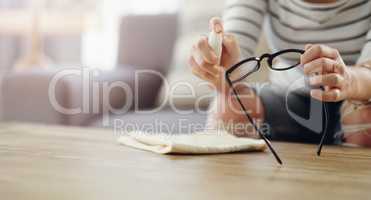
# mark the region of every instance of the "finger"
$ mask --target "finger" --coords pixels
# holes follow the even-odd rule
[[[212,76],[213,75],[211,75],[208,73],[204,71],[196,69],[197,68],[192,68],[192,73],[201,79],[209,82],[213,83],[213,79],[214,80]]]
[[[194,57],[192,57],[190,61],[190,63],[194,63],[198,66],[196,67],[199,68],[204,71],[205,71],[214,76],[218,76],[220,72],[221,71],[217,68],[221,67],[213,64],[210,64],[205,62],[200,65],[195,61]]]
[[[198,62],[198,64],[202,66],[204,62],[208,63],[209,64],[217,64],[218,59],[215,53],[210,46],[209,46],[207,37],[202,37],[197,43],[196,48],[196,52],[194,52],[199,54],[199,55],[196,61]]]
[[[305,50],[306,51],[307,50],[313,46],[313,44],[309,44],[305,45],[304,51]]]
[[[202,55],[199,52],[198,48],[197,48],[195,44],[192,48],[191,54],[194,60],[197,64],[197,65],[201,65],[201,64],[205,63],[205,62]]]
[[[307,62],[304,66],[304,72],[306,75],[310,75],[316,73],[322,73],[320,74],[335,72],[336,66],[338,65],[336,61],[328,58],[318,58],[314,60],[313,60],[308,63]]]
[[[231,34],[225,34],[223,38],[223,46],[225,51],[228,55],[232,56],[231,60],[238,60],[238,58],[240,54],[240,48],[237,40],[235,36]]]
[[[210,19],[209,25],[210,31],[213,31],[217,33],[221,33],[224,32],[223,23],[221,19],[217,17],[214,17]]]
[[[337,50],[332,48],[325,45],[313,45],[308,49],[307,49],[303,55],[301,57],[301,64],[303,64],[303,65],[314,60],[318,58],[324,57],[332,59],[336,59],[337,58],[339,54]]]
[[[342,87],[344,84],[344,78],[340,74],[332,73],[333,74],[328,74],[316,76],[310,78],[309,81],[312,86],[328,86],[331,88],[342,88]]]
[[[212,81],[213,77],[213,76],[206,71],[203,70],[197,63],[192,56],[189,61],[191,68],[193,74],[204,80],[208,81]]]
[[[207,63],[200,54],[197,48],[195,46],[193,52],[192,50],[192,55],[189,61],[189,63],[193,63],[203,70],[204,70],[211,74],[212,75],[218,75],[219,73],[218,66],[217,66],[214,64]]]
[[[205,71],[214,76],[218,76],[219,74],[219,72],[218,67],[220,66],[210,64],[206,64],[199,67],[201,68],[201,69]]]
[[[193,68],[198,68],[199,66],[197,62],[196,63],[195,59],[193,55],[191,56],[190,57],[188,61],[190,67]]]
[[[318,89],[313,89],[315,90],[311,90],[311,96],[315,99],[320,100],[318,101],[329,102],[338,102],[342,100],[342,94],[340,89],[333,89],[329,91],[325,91]]]
[[[190,67],[193,68],[199,68],[199,66],[197,62],[196,62],[194,57],[192,56],[191,55],[188,61]]]
[[[353,144],[362,147],[371,147],[371,130],[369,129],[367,130],[363,130],[355,132],[353,131],[349,131],[344,133],[344,138],[346,143],[351,144]]]

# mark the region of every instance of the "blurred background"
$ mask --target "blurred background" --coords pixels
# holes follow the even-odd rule
[[[206,85],[200,86],[202,81],[192,75],[187,64],[187,60],[192,44],[203,34],[208,34],[208,20],[214,16],[222,16],[224,0],[91,0],[0,0],[0,70],[2,75],[1,84],[0,112],[2,121],[18,121],[72,125],[97,125],[102,115],[106,105],[98,102],[99,112],[91,112],[74,115],[66,115],[58,112],[52,107],[48,97],[48,87],[51,79],[59,70],[72,68],[79,69],[83,68],[96,69],[102,72],[93,81],[100,82],[109,82],[122,81],[135,88],[134,72],[139,69],[147,69],[156,71],[166,77],[167,81],[171,84],[183,81],[193,85],[196,91],[194,98],[173,98],[171,102],[180,108],[194,108],[197,96],[213,93]],[[138,100],[134,106],[143,109],[150,109],[159,105],[168,105],[168,90],[164,87],[163,82],[159,77],[148,75],[139,80],[139,91],[134,94]],[[82,94],[82,89],[91,90],[91,85],[83,85],[80,77],[67,77],[58,83],[56,95],[59,104],[67,108],[81,107],[84,102],[91,102],[95,99],[103,99],[102,94],[89,94],[87,100]],[[116,108],[120,108],[127,99],[124,92],[118,88],[109,94],[109,101]],[[250,80],[265,81],[268,73],[264,70]],[[192,92],[186,87],[178,87],[174,93],[187,95]],[[212,98],[201,101],[201,106],[206,109]],[[258,49],[265,51],[265,43],[263,39]]]
[[[119,21],[121,17],[127,15],[144,14],[177,13],[181,2],[177,0],[143,1],[144,0],[126,0],[124,1],[116,0],[11,0],[0,0],[0,46],[1,50],[0,61],[1,70],[9,70],[20,61],[25,54],[37,54],[29,51],[42,51],[54,67],[71,66],[86,66],[97,67],[103,69],[110,69],[114,68],[117,51],[117,42]]]

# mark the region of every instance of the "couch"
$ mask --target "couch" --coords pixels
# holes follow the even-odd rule
[[[201,84],[205,82],[199,79],[192,74],[188,67],[187,59],[190,52],[191,46],[200,36],[208,32],[208,20],[214,16],[221,16],[224,6],[225,0],[207,0],[203,1],[193,0],[188,0],[183,2],[182,7],[179,13],[178,28],[178,36],[172,53],[165,53],[163,58],[169,62],[170,66],[165,69],[166,83],[173,86],[180,82],[185,83],[191,86],[193,91],[186,87],[179,87],[171,91],[162,84],[161,88],[156,95],[157,100],[153,106],[146,107],[144,110],[150,111],[158,108],[162,108],[153,113],[149,112],[140,113],[131,111],[123,115],[110,116],[108,122],[101,118],[90,124],[91,126],[106,127],[114,127],[120,130],[126,130],[139,129],[150,132],[163,132],[182,133],[198,131],[204,129],[206,124],[208,107],[213,97],[213,91],[206,86]],[[125,50],[118,54],[120,58],[124,58],[128,56],[139,60],[143,59],[137,55],[145,55],[155,50],[148,51],[143,42],[144,39],[137,38],[128,43],[140,47],[142,51],[137,54],[125,51],[133,47],[125,48],[121,48]],[[251,77],[250,81],[257,82],[264,82],[268,80],[268,68],[262,68],[262,70]],[[269,51],[264,37],[262,37],[257,50],[257,54],[264,53]],[[199,104],[200,110],[195,109],[195,99],[208,95],[210,97]],[[166,50],[162,43],[153,44],[153,39],[147,44],[152,44],[156,51],[161,51]],[[193,97],[181,98],[171,97],[174,95],[188,95]],[[129,28],[128,35],[132,34],[141,35]],[[162,31],[169,32],[168,26]],[[147,63],[141,65],[146,67]],[[164,64],[160,66],[168,66]]]
[[[1,104],[4,111],[2,116],[3,120],[12,121],[21,121],[70,125],[126,129],[143,129],[147,131],[178,132],[191,132],[203,129],[207,118],[207,109],[213,92],[206,87],[197,87],[203,81],[192,75],[187,67],[187,59],[190,49],[190,45],[202,34],[207,33],[208,19],[213,16],[221,15],[224,0],[210,1],[212,0],[202,1],[190,0],[185,2],[180,14],[170,14],[139,16],[126,16],[121,20],[119,47],[117,66],[113,71],[103,72],[94,78],[100,83],[112,83],[119,81],[128,85],[136,98],[138,98],[137,104],[131,106],[129,110],[114,113],[110,112],[104,112],[107,106],[99,103],[99,112],[68,115],[57,112],[51,107],[47,94],[47,86],[53,76],[57,72],[53,71],[34,72],[26,74],[10,74],[3,81],[3,99]],[[81,77],[69,77],[62,80],[58,85],[57,99],[59,103],[67,108],[78,108],[84,100],[82,90]],[[195,90],[195,98],[178,98],[170,103],[168,97],[172,95],[164,86],[163,79],[157,75],[166,76],[165,81],[170,85],[183,81],[190,84]],[[109,101],[115,108],[119,108],[126,104],[130,99],[120,88],[116,88],[109,95]],[[134,75],[137,70],[152,70],[159,73],[156,75],[146,74],[139,78],[139,84],[135,82]],[[200,112],[195,110],[195,99],[202,95],[210,95],[210,99],[202,103]],[[91,94],[88,99],[89,104],[93,104],[94,99],[100,99],[107,98],[107,93],[104,97],[101,93],[97,95]],[[252,79],[263,81],[267,78],[267,71],[263,71]],[[173,93],[188,94],[187,90],[180,88]],[[153,113],[149,113],[158,107],[162,108]],[[174,112],[174,106],[182,112]],[[139,86],[138,92],[135,93],[135,86]],[[88,83],[90,89],[92,84]],[[263,44],[261,49],[265,49]]]
[[[119,110],[130,101],[126,93],[119,87],[114,88],[107,94],[103,94],[102,85],[107,85],[118,82],[127,85],[131,92],[137,100],[128,110],[136,109],[145,110],[154,107],[163,80],[160,76],[166,76],[171,60],[174,45],[177,36],[178,20],[177,14],[161,14],[159,15],[136,15],[124,16],[121,21],[120,27],[119,54],[116,68],[110,71],[101,71],[87,70],[90,75],[87,83],[82,75],[85,69],[76,67],[67,69],[81,74],[64,76],[56,83],[55,96],[56,104],[66,109],[87,108],[81,113],[62,113],[56,110],[51,101],[48,92],[51,81],[66,68],[62,69],[35,70],[23,72],[14,72],[5,74],[1,80],[1,96],[0,100],[1,120],[6,121],[15,121],[39,123],[84,126],[98,126],[104,114],[115,117],[114,113],[107,112],[111,109]],[[138,80],[135,80],[135,73],[139,70],[152,70],[158,74],[140,74]],[[91,92],[95,84],[99,85],[98,92]],[[124,110],[117,115],[126,115]],[[107,108],[108,104],[104,100],[109,102],[110,109]]]
[[[174,15],[172,20],[167,16],[158,16],[154,19],[148,19],[148,17],[140,17],[130,18],[121,25],[119,60],[119,63],[133,66],[134,64],[137,70],[144,69],[153,69],[158,72],[168,81],[167,77],[171,74],[174,67],[173,55],[176,51],[174,47],[177,41],[175,35],[178,35],[181,30],[179,30],[178,15]],[[201,113],[194,112],[191,105],[177,108],[181,111],[192,110],[189,114],[185,114],[177,112],[167,104],[162,104],[163,98],[160,96],[167,95],[162,92],[164,83],[160,80],[154,80],[160,76],[154,76],[145,80],[146,86],[140,87],[141,94],[136,96],[144,100],[138,103],[143,106],[138,109],[134,108],[128,112],[124,114],[104,116],[99,117],[89,126],[115,128],[127,130],[139,129],[149,132],[172,132],[181,133],[198,131],[204,128],[207,114],[205,112]],[[153,66],[150,68],[142,66]],[[176,79],[180,80],[182,75]],[[129,42],[126,38],[130,38]],[[203,108],[206,110],[207,106]]]

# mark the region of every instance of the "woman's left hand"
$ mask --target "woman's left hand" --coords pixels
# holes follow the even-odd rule
[[[305,49],[305,53],[301,57],[301,63],[304,68],[304,73],[310,77],[309,80],[310,85],[317,87],[322,86],[325,90],[319,89],[311,89],[311,96],[316,99],[321,101],[328,102],[338,102],[347,99],[351,97],[353,82],[353,78],[352,71],[345,64],[338,50],[324,45],[306,45]]]

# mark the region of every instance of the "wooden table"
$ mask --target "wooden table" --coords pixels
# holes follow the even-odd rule
[[[77,128],[49,127],[14,124],[0,124],[0,199],[5,200],[30,199],[44,200],[59,199],[85,199],[89,200],[98,199],[116,199],[125,200],[148,199],[214,199],[283,199],[287,200],[310,199],[371,199],[371,150],[340,147],[325,147],[323,157],[315,157],[316,146],[299,144],[273,143],[285,162],[283,167],[278,166],[269,152],[263,153],[238,154],[203,156],[164,156],[128,148],[117,144],[116,140],[117,136],[110,130],[93,130]]]

